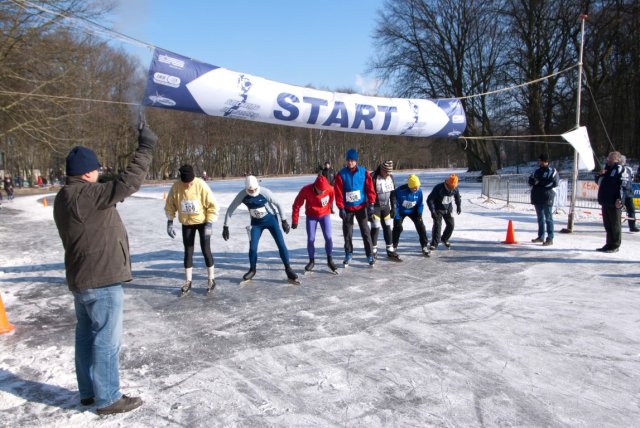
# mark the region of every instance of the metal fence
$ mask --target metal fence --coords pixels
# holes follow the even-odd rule
[[[508,204],[517,203],[530,204],[531,187],[528,184],[529,175],[525,174],[507,174],[503,175],[496,175],[484,176],[482,179],[482,195],[489,200],[503,200]],[[576,199],[576,207],[580,208],[595,209],[601,208],[597,202],[597,186],[594,181],[592,174],[583,174],[578,177]],[[558,208],[562,208],[569,207],[573,190],[570,181],[571,180],[561,179],[560,184],[556,190],[556,197],[554,205]]]

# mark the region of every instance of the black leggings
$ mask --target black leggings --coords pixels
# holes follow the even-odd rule
[[[192,225],[182,225],[183,244],[185,248],[184,261],[184,268],[191,268],[193,265],[193,258],[196,230],[199,234],[200,240],[200,245],[205,261],[206,266],[209,267],[213,266],[214,262],[210,247],[210,237],[205,237],[204,229],[206,224],[202,224]]]

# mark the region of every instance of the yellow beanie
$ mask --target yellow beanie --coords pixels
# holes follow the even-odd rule
[[[458,185],[458,179],[457,175],[453,174],[445,181],[445,182],[450,189],[455,189]]]
[[[409,188],[411,189],[420,187],[420,182],[419,178],[415,175],[409,175],[407,183]]]

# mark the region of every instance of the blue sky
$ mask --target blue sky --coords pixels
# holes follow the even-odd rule
[[[373,94],[376,83],[373,75],[366,75],[368,64],[374,53],[372,35],[376,24],[378,9],[382,7],[384,0],[332,0],[316,1],[294,0],[256,0],[234,1],[204,0],[121,0],[121,4],[115,12],[113,24],[116,30],[140,40],[210,64],[284,83],[303,86],[309,84],[319,89],[336,90],[350,88],[360,93]],[[148,62],[151,58],[151,50],[129,46],[127,48]]]

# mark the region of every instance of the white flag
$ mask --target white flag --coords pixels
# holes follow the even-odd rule
[[[594,157],[586,127],[582,126],[577,129],[563,134],[562,137],[570,143],[579,154],[579,162],[578,166],[580,170],[592,171],[595,167]]]

